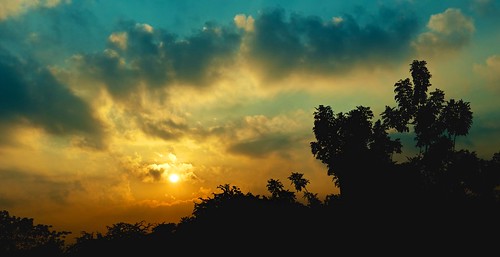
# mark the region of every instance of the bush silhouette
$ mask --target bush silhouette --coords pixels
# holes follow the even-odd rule
[[[8,211],[4,210],[0,212],[0,256],[63,256],[65,237],[71,232],[63,231],[60,232],[51,230],[51,225],[35,224],[33,218],[26,218],[11,216]]]

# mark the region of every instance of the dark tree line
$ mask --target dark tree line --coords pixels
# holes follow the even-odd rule
[[[70,232],[51,231],[51,226],[34,224],[32,219],[10,216],[8,211],[0,211],[0,256],[121,256],[171,254],[193,255],[198,254],[216,254],[225,256],[278,255],[290,254],[311,256],[339,253],[393,253],[436,254],[467,253],[463,250],[472,250],[475,256],[498,248],[500,223],[500,152],[494,154],[490,160],[481,159],[472,151],[456,148],[456,137],[467,135],[472,124],[472,111],[468,102],[453,99],[445,100],[444,92],[438,89],[429,93],[431,75],[426,67],[426,62],[415,60],[410,65],[411,78],[400,80],[394,85],[396,107],[386,107],[377,120],[372,122],[374,115],[369,107],[360,106],[346,113],[335,113],[330,106],[319,105],[314,113],[313,132],[316,140],[311,143],[311,153],[327,167],[327,172],[341,193],[328,195],[323,200],[306,188],[310,181],[300,172],[291,172],[288,186],[278,179],[268,179],[267,184],[268,196],[242,192],[237,186],[226,184],[218,186],[219,192],[195,202],[192,214],[176,223],[149,224],[143,221],[135,223],[118,223],[108,226],[105,233],[83,231],[73,244],[65,245],[65,238]],[[402,152],[402,143],[391,130],[400,133],[413,133],[419,153],[400,163],[393,161],[393,154]]]

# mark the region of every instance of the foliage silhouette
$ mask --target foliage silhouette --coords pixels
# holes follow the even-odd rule
[[[471,127],[473,118],[470,103],[459,100],[452,99],[445,101],[445,95],[442,90],[436,89],[427,96],[428,89],[431,85],[430,81],[431,75],[426,66],[426,61],[415,60],[409,65],[413,83],[407,78],[399,81],[394,85],[395,99],[397,103],[397,107],[392,107],[386,106],[385,111],[381,114],[386,128],[393,128],[400,132],[409,132],[409,125],[413,125],[415,136],[416,146],[424,149],[424,154],[432,145],[441,143],[444,135],[448,135],[448,139],[452,140],[454,147],[457,136],[466,136]]]
[[[122,222],[116,223],[110,226],[106,226],[107,230],[104,234],[98,232],[94,233],[82,231],[80,236],[76,238],[76,242],[69,246],[65,252],[67,256],[77,257],[82,256],[92,256],[98,254],[115,256],[144,255],[151,255],[162,250],[167,246],[174,245],[173,235],[177,225],[173,223],[152,224],[141,221],[134,223],[128,223]]]
[[[287,178],[290,180],[292,185],[294,185],[295,190],[298,192],[304,191],[304,197],[307,201],[309,206],[317,206],[321,205],[321,200],[318,198],[317,193],[312,193],[308,191],[306,187],[310,182],[310,181],[304,178],[303,179],[303,174],[296,172],[292,172],[290,176]]]
[[[382,187],[384,173],[393,167],[392,154],[401,152],[402,145],[398,139],[393,140],[383,128],[379,120],[372,124],[373,113],[369,107],[359,106],[345,114],[341,112],[335,115],[330,106],[319,105],[314,114],[314,124],[313,131],[317,141],[311,142],[311,148],[313,155],[328,167],[328,175],[333,176],[334,184],[340,188],[342,197],[352,204],[364,204],[371,201],[370,194]]]
[[[0,212],[0,256],[62,256],[63,253],[64,239],[71,232],[63,231],[60,232],[51,230],[51,226],[40,224],[35,225],[32,218],[23,218],[10,215],[8,211],[4,210]]]

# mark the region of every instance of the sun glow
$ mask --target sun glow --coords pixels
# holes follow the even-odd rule
[[[170,174],[168,178],[171,183],[177,183],[179,180],[179,176],[177,174],[173,173],[174,174]]]

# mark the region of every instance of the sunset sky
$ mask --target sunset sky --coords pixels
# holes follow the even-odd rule
[[[71,231],[77,235],[82,231],[103,231],[105,226],[120,222],[178,222],[181,217],[190,215],[197,198],[212,196],[218,185],[229,184],[237,186],[244,192],[267,195],[267,179],[279,179],[288,189],[293,190],[287,177],[293,172],[303,173],[310,182],[306,188],[320,197],[337,192],[325,166],[312,156],[309,143],[313,140],[313,111],[320,105],[330,105],[335,112],[346,112],[360,105],[371,107],[377,119],[386,106],[395,106],[393,87],[398,80],[409,77],[409,64],[414,60],[426,60],[431,74],[432,91],[436,88],[444,90],[446,99],[455,98],[470,102],[474,117],[470,135],[458,138],[457,147],[469,149],[488,160],[500,147],[500,1],[488,0],[413,1],[409,0],[374,1],[222,0],[145,1],[132,0],[0,0],[0,210],[8,210],[11,215],[34,218],[36,223],[53,225],[55,229]],[[415,154],[414,139],[410,135],[402,138],[405,148],[400,160]],[[176,184],[169,180],[171,174],[179,176]]]

